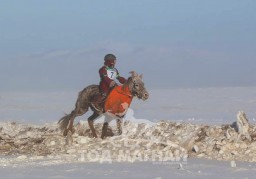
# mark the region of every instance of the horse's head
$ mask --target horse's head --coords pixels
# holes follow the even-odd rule
[[[136,72],[132,71],[133,72],[129,72],[131,73],[131,77],[128,80],[128,82],[129,88],[133,96],[137,96],[139,99],[146,100],[149,98],[149,94],[144,86],[144,82],[142,80],[142,75],[138,75]]]

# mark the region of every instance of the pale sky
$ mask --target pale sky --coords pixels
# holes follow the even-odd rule
[[[148,88],[171,88],[241,86],[256,86],[256,75],[254,74],[256,65],[256,1],[252,0],[112,0],[78,0],[74,1],[66,0],[0,0],[0,90],[33,90],[44,89],[48,90],[71,89],[79,90],[90,84],[99,82],[98,70],[103,64],[103,56],[108,53],[114,53],[117,57],[117,67],[122,75],[127,77],[129,71],[134,70],[144,74],[144,79]]]

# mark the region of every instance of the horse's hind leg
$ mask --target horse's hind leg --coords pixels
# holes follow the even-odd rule
[[[69,127],[70,129],[71,124],[70,119],[75,118],[74,116],[76,112],[75,111],[74,109],[70,114],[68,114],[63,117],[58,121],[60,128],[63,133],[64,136],[66,136],[68,132]]]
[[[72,133],[72,135],[75,131],[73,125],[75,117],[79,116],[79,115],[76,110],[73,110],[70,115],[70,117],[68,125],[65,131],[63,132],[66,132],[71,131]],[[83,115],[82,113],[81,115]]]
[[[91,131],[94,138],[97,138],[97,135],[94,127],[94,123],[93,125],[95,119],[100,116],[100,115],[95,112],[88,118],[88,123]]]
[[[70,116],[73,116],[75,114],[71,114],[75,112],[73,110],[69,115],[66,116],[66,121],[67,119],[66,123],[67,123],[64,129],[63,130],[63,136],[67,136],[69,131],[70,131],[70,127],[71,129],[71,131],[73,134],[71,126],[71,122],[70,122],[72,118],[75,118]]]
[[[70,130],[73,134],[75,130],[74,131],[73,125],[75,117],[80,116],[84,114],[88,111],[88,106],[84,105],[85,106],[76,105],[76,108],[69,114],[65,116],[59,120],[60,127],[63,132],[63,135],[66,136],[67,136],[67,135]]]

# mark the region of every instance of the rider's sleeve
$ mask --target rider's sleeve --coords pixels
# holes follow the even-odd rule
[[[121,84],[123,84],[127,81],[126,80],[125,78],[120,76],[118,70],[116,68],[117,76],[118,77],[116,77]]]
[[[109,78],[107,74],[107,70],[103,67],[99,70],[100,77],[102,81],[106,82],[109,87],[110,84],[113,80]]]

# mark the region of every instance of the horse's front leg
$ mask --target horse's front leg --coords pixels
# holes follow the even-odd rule
[[[121,135],[122,133],[122,124],[123,118],[118,118],[117,120],[116,118],[116,122],[118,133],[118,135]]]
[[[102,133],[101,138],[103,139],[107,136],[108,124],[109,126],[108,122],[104,122],[102,130]]]

